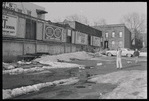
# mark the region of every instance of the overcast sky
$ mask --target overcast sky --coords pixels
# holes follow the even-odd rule
[[[133,12],[138,12],[140,14],[146,14],[147,16],[147,3],[145,2],[83,2],[85,3],[79,2],[42,2],[36,2],[35,4],[39,5],[40,6],[45,7],[45,9],[48,13],[46,15],[46,20],[49,20],[54,21],[54,19],[60,19],[62,22],[65,18],[65,17],[73,14],[77,14],[82,15],[86,17],[88,17],[87,18],[91,24],[90,25],[94,24],[93,23],[97,18],[100,19],[104,18],[106,20],[107,24],[116,24],[120,23],[120,19],[121,19],[123,15]]]

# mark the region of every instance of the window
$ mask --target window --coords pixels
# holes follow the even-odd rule
[[[27,10],[27,14],[31,16],[31,11]]]
[[[112,41],[112,47],[116,46],[115,45],[115,41]]]
[[[68,34],[66,35],[71,36],[71,31],[72,30],[68,29]]]
[[[119,41],[119,47],[122,47],[122,41]]]
[[[105,37],[108,37],[108,33],[107,34],[106,32]]]
[[[19,11],[17,12],[22,13],[22,10],[20,9],[17,10]]]
[[[67,42],[70,43],[72,42],[71,31],[72,30],[68,29],[67,34]]]
[[[122,37],[122,32],[119,32],[119,37]]]
[[[115,32],[112,32],[112,37],[115,37]]]
[[[35,40],[36,38],[36,21],[28,19],[26,19],[26,33],[25,37],[26,39],[30,39]]]

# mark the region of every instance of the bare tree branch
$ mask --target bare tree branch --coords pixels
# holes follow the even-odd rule
[[[84,16],[82,15],[73,14],[73,15],[68,16],[64,17],[66,18],[66,20],[72,21],[76,21],[82,23],[86,25],[90,24],[89,23],[88,19]]]
[[[102,25],[106,25],[107,23],[105,19],[103,17],[102,19],[98,19],[95,21],[94,22],[94,26]]]

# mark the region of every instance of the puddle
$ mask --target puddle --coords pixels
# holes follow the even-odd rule
[[[76,86],[76,88],[86,88],[86,86],[81,86],[83,85],[79,86]]]
[[[57,95],[55,96],[67,96],[73,93],[73,91],[71,90],[64,90],[57,92]]]

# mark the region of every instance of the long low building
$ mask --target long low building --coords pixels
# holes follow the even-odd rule
[[[27,12],[27,14],[21,12],[17,10],[17,6],[8,6],[14,4],[12,3],[7,2],[3,7],[2,13],[3,19],[2,25],[3,33],[3,61],[8,61],[17,60],[19,55],[31,54],[39,52],[46,52],[50,54],[58,54],[71,52],[82,51],[82,50],[86,51],[90,51],[95,48],[99,48],[101,47],[100,42],[101,44],[100,36],[102,36],[102,32],[90,27],[77,22],[75,22],[77,26],[84,26],[85,29],[82,30],[77,27],[73,28],[68,24],[59,24],[44,20],[44,18],[39,18],[35,13],[33,16],[31,12],[30,16]],[[38,6],[33,6],[38,8],[33,10],[36,10],[36,13],[40,13],[39,12],[40,7],[39,9]],[[29,6],[34,5],[32,2]],[[44,12],[44,8],[43,10],[40,10],[42,12]],[[21,8],[18,5],[19,9]]]

